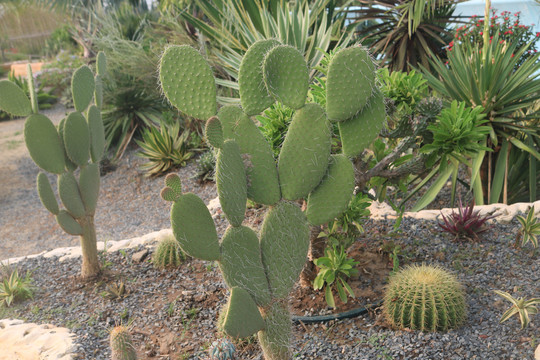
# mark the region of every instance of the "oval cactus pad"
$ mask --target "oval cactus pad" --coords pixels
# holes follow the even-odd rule
[[[174,203],[171,209],[171,223],[174,236],[178,241],[183,251],[190,256],[210,261],[219,260],[220,256],[220,247],[214,222],[208,209],[205,204],[199,197],[192,193],[186,193],[180,197],[180,199]]]
[[[331,144],[331,134],[330,125],[321,107],[317,104],[308,104],[294,114],[286,136],[279,156],[278,169],[282,195],[284,199],[295,200],[306,197],[319,183],[326,172],[330,156]]]
[[[269,94],[264,82],[263,73],[263,64],[264,58],[268,51],[281,44],[278,40],[271,39],[269,40],[261,40],[254,43],[245,54],[240,65],[238,81],[240,92],[240,96],[242,107],[245,113],[250,116],[255,115],[260,113],[270,106],[274,101],[273,97]]]
[[[266,216],[261,229],[260,238],[263,265],[266,271],[273,298],[283,298],[288,295],[297,279],[305,263],[309,246],[309,226],[306,218],[304,214],[296,204],[285,202],[282,201],[270,209]]]
[[[62,174],[65,170],[64,150],[57,130],[53,123],[46,116],[39,114],[33,114],[25,121],[24,132],[25,142],[33,161],[41,168],[46,171],[57,174]]]
[[[18,116],[25,116],[29,115],[32,111],[31,103],[24,91],[12,82],[8,80],[2,80],[0,83],[0,109],[10,114]]]
[[[326,174],[317,188],[309,195],[307,203],[306,215],[310,223],[315,226],[324,224],[332,220],[346,210],[354,190],[354,169],[350,160],[344,154],[332,155],[332,157]]]
[[[199,52],[190,46],[184,45],[182,46],[172,46],[166,49],[162,56],[160,64],[159,73],[162,88],[165,95],[172,105],[176,107],[181,111],[192,117],[205,120],[216,114],[217,109],[215,80],[211,68]]]
[[[83,112],[89,105],[93,97],[95,88],[95,83],[94,76],[91,70],[87,65],[83,65],[74,72],[72,78],[72,85],[71,83],[72,95],[75,109],[80,112]]]
[[[227,307],[227,312],[224,319],[223,329],[228,335],[236,338],[239,337],[247,337],[254,334],[260,330],[264,329],[265,325],[264,321],[255,303],[247,291],[239,287],[234,287],[231,289],[231,293]]]
[[[326,109],[329,120],[334,121],[344,121],[356,115],[365,105],[373,92],[375,79],[374,64],[368,53],[361,47],[357,46],[341,50],[335,55],[331,61],[328,69],[327,86],[327,102]]]
[[[264,62],[263,68],[266,87],[276,100],[293,109],[298,109],[304,106],[309,86],[309,71],[305,60],[298,50],[291,46],[281,45],[274,48],[267,53]]]
[[[64,145],[68,156],[71,161],[79,166],[83,166],[87,164],[90,157],[90,132],[88,124],[84,116],[78,112],[73,112],[68,115],[65,121],[63,129],[63,135]]]

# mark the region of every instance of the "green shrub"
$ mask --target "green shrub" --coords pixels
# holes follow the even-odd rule
[[[424,265],[413,265],[403,268],[391,277],[385,291],[383,310],[386,318],[391,325],[401,329],[409,328],[413,330],[430,331],[445,331],[456,328],[464,322],[466,317],[466,305],[463,287],[454,276],[441,268]]]
[[[11,304],[19,301],[23,301],[29,298],[33,298],[35,288],[33,284],[33,280],[30,272],[27,271],[24,277],[20,276],[17,268],[13,268],[9,265],[2,265],[0,272],[0,305],[3,305],[7,307],[11,306]]]

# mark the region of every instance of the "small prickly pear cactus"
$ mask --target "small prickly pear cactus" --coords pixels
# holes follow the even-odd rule
[[[422,265],[406,267],[391,277],[386,289],[383,308],[385,316],[391,325],[402,329],[406,328],[424,331],[445,331],[459,326],[464,322],[466,315],[466,305],[464,292],[462,286],[454,276],[443,269],[431,266]]]
[[[126,326],[117,326],[112,329],[110,333],[111,360],[137,360],[137,355],[135,347],[133,345],[131,337],[129,330]]]
[[[100,108],[101,100],[101,88],[94,86],[100,81],[99,77],[104,75],[105,55],[100,52],[98,60],[100,70],[95,78],[89,67],[85,65],[75,71],[72,80],[72,93],[76,111],[71,113],[56,126],[45,116],[38,113],[38,107],[35,98],[35,90],[30,66],[28,80],[31,95],[29,100],[20,88],[8,81],[0,81],[0,109],[18,116],[28,116],[24,128],[24,138],[31,157],[38,167],[45,171],[58,176],[57,186],[59,196],[65,208],[60,208],[48,177],[44,172],[38,173],[37,186],[39,196],[46,209],[56,216],[57,221],[63,230],[72,235],[79,235],[81,240],[82,254],[82,264],[81,277],[86,278],[96,276],[100,271],[98,258],[94,218],[99,192],[100,175],[99,170],[99,162],[104,154],[105,138]],[[95,104],[90,103],[95,97]],[[80,170],[77,177],[75,170]]]
[[[381,127],[385,112],[382,97],[374,88],[374,67],[364,48],[357,47],[339,52],[330,65],[328,83],[329,90],[326,110],[317,104],[306,104],[309,76],[308,67],[298,51],[275,40],[263,40],[252,45],[243,58],[239,74],[239,87],[242,107],[225,106],[217,111],[216,87],[211,68],[196,50],[188,46],[174,46],[167,49],[161,58],[160,77],[163,93],[175,107],[193,117],[207,119],[206,138],[217,151],[216,175],[217,191],[222,209],[230,225],[220,241],[211,214],[201,199],[192,193],[183,193],[180,178],[173,174],[166,177],[161,197],[172,202],[171,221],[173,232],[183,251],[191,256],[210,261],[217,261],[230,292],[229,300],[220,317],[220,328],[230,337],[246,337],[257,333],[266,360],[290,360],[291,321],[288,306],[288,297],[306,261],[310,238],[309,225],[321,225],[338,216],[346,209],[354,190],[354,169],[349,157],[362,150],[356,143],[377,134],[363,127]],[[263,111],[277,100],[295,111],[277,161],[269,144],[250,117]],[[243,225],[247,199],[269,206],[259,233]],[[327,115],[334,114],[332,119],[356,133],[341,138],[347,149],[344,154],[331,155],[331,124]],[[345,99],[347,111],[337,111]],[[302,208],[298,205],[299,199],[305,202]]]
[[[153,255],[152,260],[155,267],[162,269],[169,267],[178,267],[181,263],[183,259],[182,258],[183,253],[182,253],[178,243],[173,236],[166,236],[161,239]]]
[[[209,349],[209,354],[210,360],[232,360],[236,359],[235,352],[236,350],[234,344],[230,340],[226,339],[221,339],[219,340],[215,340],[211,345]]]

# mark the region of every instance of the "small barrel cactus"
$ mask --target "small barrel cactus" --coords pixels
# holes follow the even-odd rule
[[[159,243],[153,255],[152,261],[155,267],[162,269],[169,267],[178,267],[181,263],[183,259],[183,254],[178,243],[174,237],[171,235],[162,238]]]
[[[209,355],[211,360],[232,360],[236,359],[235,352],[235,346],[230,340],[226,339],[222,339],[214,341],[209,349]]]
[[[407,328],[424,331],[445,331],[452,328],[456,328],[464,322],[466,315],[466,306],[464,292],[462,286],[454,276],[442,268],[424,265],[419,266],[413,265],[403,269],[391,277],[386,289],[384,301],[384,314],[391,325],[400,328]]]
[[[126,326],[116,326],[110,333],[110,345],[112,354],[111,357],[112,360],[137,360],[137,355],[136,350],[132,343],[131,336],[129,330]]]

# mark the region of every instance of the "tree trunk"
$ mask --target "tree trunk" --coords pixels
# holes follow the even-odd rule
[[[97,242],[93,215],[88,215],[78,220],[83,230],[83,233],[80,238],[82,253],[82,262],[81,275],[82,279],[89,279],[98,276],[101,271],[98,257],[97,246]]]

